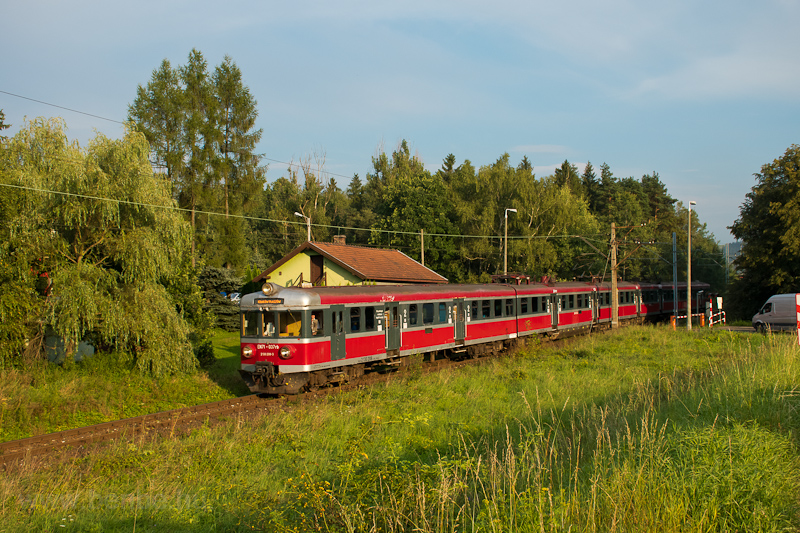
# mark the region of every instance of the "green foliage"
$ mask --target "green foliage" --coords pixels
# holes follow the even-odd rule
[[[1,108],[0,111],[0,132],[1,132],[6,129],[10,128],[10,124],[5,123],[5,117],[4,112]],[[0,136],[0,139],[4,139],[6,137]]]
[[[202,288],[205,302],[205,309],[215,317],[215,322],[217,326],[227,331],[240,331],[239,308],[238,304],[231,301],[227,296],[233,292],[240,292],[242,285],[242,280],[236,276],[227,269],[211,267],[204,267],[198,278],[198,284]]]
[[[211,74],[202,53],[193,48],[186,65],[174,69],[166,58],[153,73],[149,84],[138,87],[136,99],[129,107],[129,118],[150,142],[153,163],[164,172],[171,187],[171,194],[181,207],[188,210],[193,233],[193,262],[196,257],[194,246],[199,246],[207,263],[241,269],[248,263],[244,221],[229,215],[242,215],[250,208],[265,184],[265,170],[260,164],[261,157],[254,152],[263,131],[254,127],[257,116],[256,101],[243,82],[240,69],[227,55]],[[202,212],[219,212],[225,216],[210,218]]]
[[[67,141],[62,122],[38,119],[30,123],[8,142],[7,176],[10,183],[30,189],[16,196],[17,207],[4,203],[3,215],[7,243],[2,250],[4,260],[17,266],[5,273],[28,298],[27,319],[18,323],[18,327],[26,327],[41,317],[27,338],[42,334],[46,327],[62,338],[70,354],[81,340],[90,339],[100,347],[113,347],[128,354],[138,368],[157,375],[191,370],[196,366],[189,341],[190,328],[176,311],[176,302],[164,287],[184,275],[189,239],[186,225],[177,214],[162,181],[155,178],[147,158],[149,147],[142,135],[129,132],[119,142],[98,135],[85,151]],[[40,298],[32,297],[31,277],[24,272],[26,268],[53,283],[40,289]]]
[[[441,174],[432,174],[425,170],[420,160],[411,156],[407,143],[403,142],[393,154],[391,160],[384,154],[374,159],[375,175],[368,176],[375,188],[381,191],[379,202],[375,207],[375,213],[378,217],[372,228],[383,230],[372,235],[373,244],[399,249],[419,261],[422,257],[420,230],[424,231],[425,247],[425,265],[449,279],[459,279],[460,275],[454,260],[455,248],[451,237],[441,236],[436,234],[451,235],[455,232],[453,207],[448,198],[449,194]]]
[[[742,276],[731,287],[743,316],[751,316],[771,294],[787,292],[797,292],[800,288],[800,200],[800,145],[791,145],[782,157],[762,166],[761,172],[755,175],[756,182],[740,209],[740,216],[731,227],[732,234],[742,242],[741,253],[734,263]]]

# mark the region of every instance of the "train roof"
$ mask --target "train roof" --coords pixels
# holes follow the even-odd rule
[[[555,293],[573,293],[611,290],[611,283],[562,282],[554,284],[531,283],[522,285],[492,284],[369,285],[299,288],[301,287],[282,287],[272,283],[266,283],[267,292],[262,291],[248,294],[241,298],[240,307],[282,306],[301,307],[324,305],[417,301],[422,300],[450,300],[458,298],[508,298],[520,295],[545,295]],[[661,285],[641,284],[634,282],[620,281],[617,285],[619,290],[635,290],[641,287],[648,288],[662,287]],[[702,288],[709,285],[695,282],[692,287]],[[672,283],[664,284],[663,288],[668,289],[672,287]]]

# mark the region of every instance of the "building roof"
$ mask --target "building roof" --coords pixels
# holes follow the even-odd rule
[[[380,249],[334,243],[311,242],[307,241],[285,256],[275,264],[252,281],[259,282],[272,272],[300,253],[307,251],[316,252],[337,264],[359,278],[365,281],[404,283],[448,283],[447,279],[397,250]]]

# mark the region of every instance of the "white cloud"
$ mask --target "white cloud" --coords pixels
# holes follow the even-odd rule
[[[784,97],[795,98],[800,80],[800,64],[796,56],[774,54],[747,51],[719,56],[702,57],[673,71],[643,79],[629,94],[633,97],[654,95],[671,99],[690,99],[760,97]]]

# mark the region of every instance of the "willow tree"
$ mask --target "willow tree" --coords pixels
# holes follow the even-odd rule
[[[155,177],[148,159],[150,148],[143,134],[129,132],[119,141],[98,135],[85,150],[67,139],[63,121],[38,119],[23,126],[18,134],[8,141],[4,180],[21,190],[18,211],[4,211],[3,230],[14,244],[18,259],[24,256],[31,269],[47,274],[48,287],[40,291],[42,327],[62,338],[69,354],[81,340],[90,340],[99,347],[119,350],[141,370],[156,375],[189,371],[197,365],[190,339],[209,323],[200,310],[199,290],[192,281],[190,266],[190,228],[177,211],[166,182]]]

